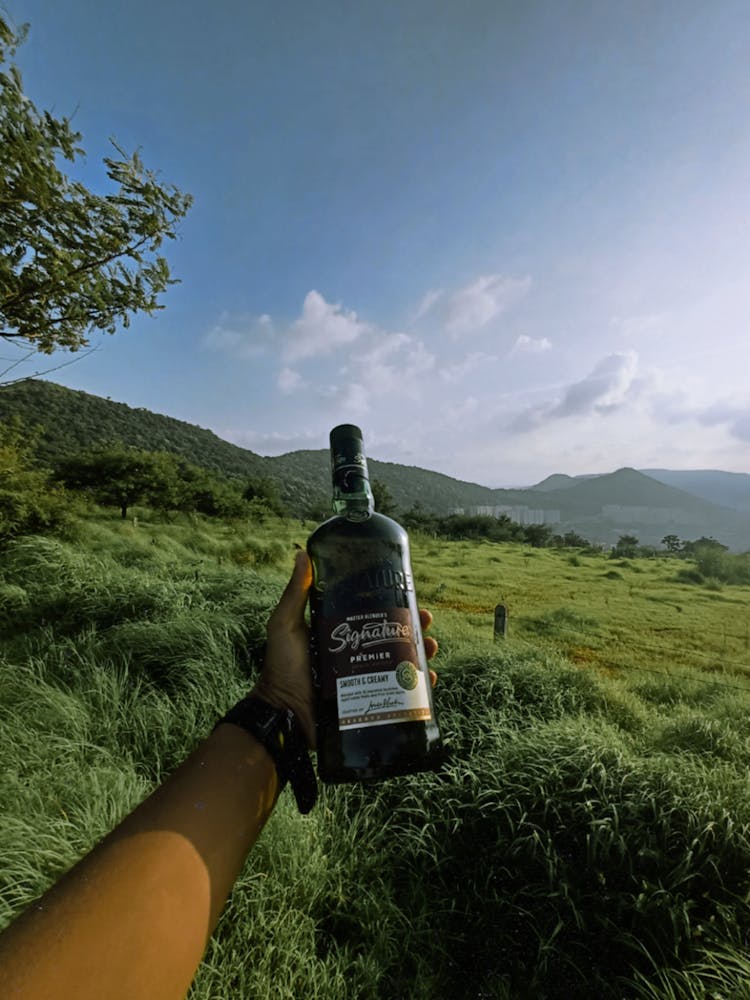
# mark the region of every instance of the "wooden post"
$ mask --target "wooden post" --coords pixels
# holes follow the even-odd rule
[[[494,631],[494,637],[495,641],[506,638],[507,632],[507,607],[503,604],[498,604],[495,608]]]

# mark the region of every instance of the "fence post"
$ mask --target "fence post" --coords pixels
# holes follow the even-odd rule
[[[506,638],[507,632],[507,607],[503,604],[499,604],[495,607],[494,630],[494,637],[495,641]]]

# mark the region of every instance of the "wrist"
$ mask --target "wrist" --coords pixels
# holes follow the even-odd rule
[[[258,698],[279,710],[287,710],[293,713],[303,731],[308,746],[314,750],[316,744],[315,721],[310,705],[298,697],[294,697],[292,692],[287,692],[270,682],[262,675],[250,691],[249,696]]]
[[[275,704],[259,693],[257,686],[253,691],[234,706],[217,724],[214,731],[227,725],[245,729],[266,751],[276,768],[280,790],[290,781],[300,812],[308,813],[317,799],[317,785],[307,749],[307,741],[298,720],[290,708]]]

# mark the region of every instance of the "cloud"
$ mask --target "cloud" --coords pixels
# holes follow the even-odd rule
[[[360,418],[370,412],[370,389],[364,384],[351,380],[343,379],[335,383],[323,385],[316,390],[317,397],[325,402],[330,409],[339,414]]]
[[[495,365],[498,360],[497,356],[487,354],[483,352],[472,352],[462,360],[454,364],[446,366],[440,369],[439,376],[443,382],[451,384],[460,381],[475,371]]]
[[[450,335],[457,336],[483,328],[529,292],[531,285],[530,277],[517,278],[497,273],[481,276],[470,284],[450,294],[442,290],[429,291],[418,308],[416,320],[428,316],[439,323]]]
[[[682,387],[670,393],[658,394],[652,399],[652,412],[663,423],[676,425],[689,424],[711,428],[724,426],[731,437],[743,442],[750,442],[750,402],[738,398],[717,400],[707,406],[698,404]]]
[[[730,433],[736,438],[745,442],[750,442],[750,406],[742,413],[738,414],[729,426]]]
[[[340,372],[341,384],[336,394],[328,390],[325,397],[351,401],[360,410],[369,409],[371,399],[376,398],[383,402],[395,396],[400,397],[404,406],[408,399],[414,400],[421,395],[421,388],[427,377],[436,370],[437,360],[421,341],[402,333],[390,333],[374,328],[368,341],[352,352]]]
[[[443,290],[431,290],[426,293],[414,317],[414,322],[418,321],[430,311],[439,299],[441,299],[445,294]]]
[[[634,351],[608,355],[600,360],[586,377],[568,386],[559,402],[543,404],[529,408],[514,418],[511,424],[511,429],[524,432],[554,420],[575,416],[602,415],[614,412],[632,400],[641,389],[641,382],[636,378],[638,358]]]
[[[564,417],[588,413],[593,411],[604,412],[618,408],[626,401],[637,371],[638,358],[635,352],[630,352],[612,354],[600,360],[588,376],[568,388],[562,401],[550,411],[550,416]]]
[[[699,423],[705,426],[715,426],[725,424],[730,434],[738,440],[750,442],[750,404],[744,403],[737,403],[730,401],[722,401],[691,415],[696,417]]]
[[[289,394],[304,386],[304,380],[300,374],[289,367],[285,367],[280,371],[277,381],[278,388],[285,394]]]
[[[514,344],[513,351],[538,354],[548,351],[552,348],[552,343],[547,337],[537,338],[533,338],[526,335],[520,335]]]
[[[223,313],[217,323],[202,338],[201,346],[205,349],[216,351],[244,360],[251,360],[268,353],[273,341],[274,329],[271,318],[266,314],[256,317],[233,317],[228,313]]]
[[[285,333],[285,344],[283,350],[283,356],[286,361],[297,361],[329,353],[335,349],[351,344],[372,330],[371,325],[362,322],[354,311],[346,311],[339,303],[329,303],[318,291],[312,290],[305,297],[301,316],[293,322]]]
[[[624,316],[613,316],[610,321],[610,325],[621,342],[649,341],[663,335],[667,320],[667,316],[662,313],[649,313],[628,315]]]

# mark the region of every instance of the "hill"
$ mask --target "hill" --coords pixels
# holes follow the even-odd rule
[[[561,533],[571,529],[600,544],[613,544],[622,533],[635,534],[644,544],[657,544],[668,533],[688,540],[709,534],[735,550],[750,550],[750,489],[745,493],[750,477],[718,472],[696,473],[655,470],[650,476],[629,468],[602,475],[570,477],[559,473],[528,489],[493,489],[420,468],[378,461],[370,459],[371,476],[387,484],[398,507],[405,510],[418,503],[429,512],[444,515],[453,511],[508,516],[521,523],[546,523]],[[39,463],[49,466],[92,445],[119,442],[150,450],[164,450],[227,477],[243,480],[266,475],[276,480],[288,509],[297,517],[328,508],[330,501],[329,459],[327,449],[294,452],[274,457],[265,457],[221,439],[211,431],[186,422],[42,380],[31,380],[0,388],[0,420],[17,414],[28,427],[41,426],[38,453]],[[699,495],[679,485],[696,485]],[[732,503],[716,504],[716,496]]]
[[[265,457],[221,439],[211,431],[173,418],[42,380],[30,380],[0,388],[0,420],[17,414],[28,427],[42,427],[37,452],[40,463],[49,466],[90,446],[118,442],[149,450],[163,450],[230,478],[272,477],[278,482],[283,498],[293,513],[300,516],[330,503],[330,471],[328,449],[299,451],[275,457]],[[487,487],[460,481],[427,470],[370,460],[371,475],[386,482],[400,507],[407,508],[418,502],[434,513],[446,513],[457,505],[493,503],[494,491]]]
[[[699,497],[735,510],[750,512],[750,475],[745,473],[736,473],[717,470],[683,470],[643,469],[643,473],[662,483],[675,487]]]
[[[565,510],[567,516],[590,516],[597,513],[603,506],[644,507],[658,509],[676,509],[709,514],[713,504],[683,491],[663,484],[631,468],[624,468],[611,473],[578,481],[560,490],[548,491],[545,497],[545,504],[555,503]]]

